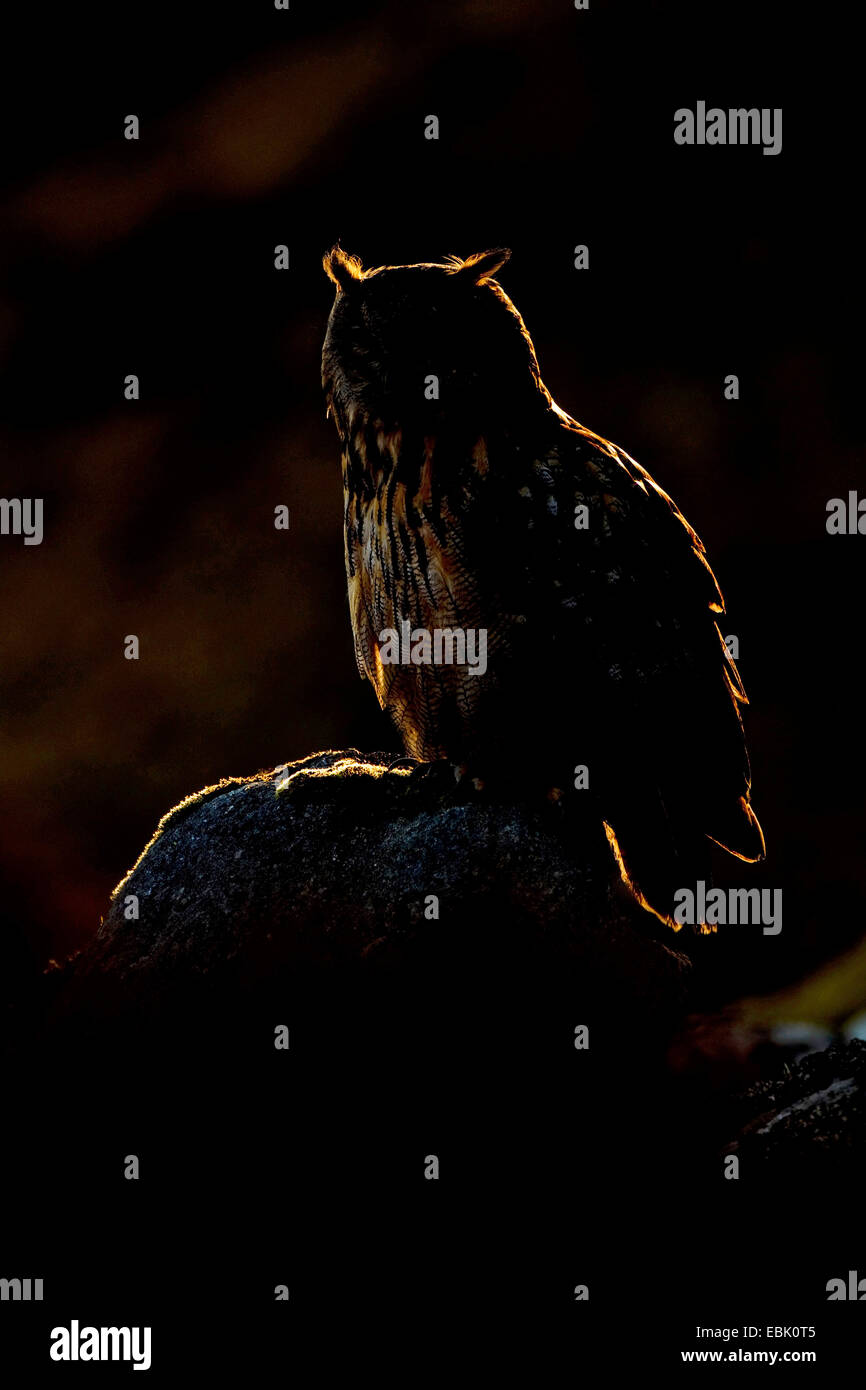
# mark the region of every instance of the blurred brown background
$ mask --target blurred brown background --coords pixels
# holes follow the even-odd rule
[[[510,244],[514,258],[501,277],[533,333],[545,381],[562,407],[633,453],[674,496],[704,540],[729,603],[725,630],[739,635],[757,806],[771,853],[761,870],[728,864],[726,881],[784,887],[784,934],[719,944],[731,989],[771,988],[856,939],[864,920],[862,695],[857,679],[865,540],[825,535],[826,499],[865,485],[860,360],[845,329],[860,314],[860,247],[845,190],[860,169],[854,147],[856,74],[826,12],[816,34],[813,7],[766,3],[701,17],[701,6],[593,1],[585,14],[564,1],[293,5],[287,13],[259,6],[155,6],[121,25],[95,8],[41,7],[12,48],[3,101],[9,183],[3,208],[0,350],[3,365],[2,496],[45,497],[45,543],[0,537],[0,759],[2,908],[9,960],[25,967],[78,946],[94,931],[112,890],[172,803],[202,785],[333,746],[398,747],[354,665],[344,592],[338,447],[321,400],[318,357],[332,294],[319,263],[335,239],[370,263],[404,262]],[[784,107],[784,150],[676,148],[672,112],[701,98],[714,105]],[[571,268],[576,243],[590,245],[590,273]],[[741,401],[722,399],[726,373],[739,374]],[[142,400],[123,400],[126,374],[140,376]],[[274,531],[273,508],[290,506],[291,531]],[[275,244],[290,246],[291,270],[273,269]],[[125,634],[140,636],[141,660],[123,659]],[[123,140],[123,118],[139,115],[141,140]],[[441,119],[439,143],[422,138],[427,113]]]

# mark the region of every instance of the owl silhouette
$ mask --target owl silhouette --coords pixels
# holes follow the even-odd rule
[[[725,605],[702,543],[669,496],[634,459],[560,410],[541,380],[533,342],[518,310],[494,278],[511,255],[503,248],[435,263],[367,268],[336,245],[322,263],[337,288],[323,347],[322,374],[327,403],[342,445],[345,551],[349,605],[358,665],[399,730],[408,754],[424,763],[446,759],[478,785],[580,801],[603,826],[622,876],[642,905],[670,923],[675,890],[710,876],[709,841],[750,862],[764,857],[764,836],[750,802],[750,772],[740,709],[747,696],[716,621]],[[474,665],[454,637],[435,647],[434,633],[464,634]]]

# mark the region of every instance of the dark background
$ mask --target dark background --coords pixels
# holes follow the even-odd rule
[[[30,970],[86,942],[112,891],[170,805],[200,786],[327,748],[398,746],[354,664],[344,590],[338,446],[322,402],[318,358],[332,293],[319,259],[336,238],[370,264],[428,259],[507,244],[514,256],[500,277],[532,331],[545,381],[562,407],[636,456],[674,497],[704,540],[729,604],[725,630],[739,635],[756,806],[768,836],[767,866],[720,865],[722,881],[784,888],[784,934],[718,950],[736,956],[721,993],[777,987],[861,934],[864,902],[859,598],[865,541],[825,534],[826,500],[862,483],[858,56],[832,5],[713,6],[593,1],[585,14],[563,0],[366,5],[298,3],[284,13],[263,2],[246,6],[40,7],[9,49],[3,97],[7,191],[3,211],[0,342],[3,364],[2,495],[45,497],[45,543],[0,537],[0,757],[2,908],[7,960]],[[672,112],[697,103],[784,108],[783,149],[675,147]],[[573,270],[575,244],[590,245],[590,272]],[[122,399],[128,372],[141,377],[141,401]],[[273,508],[290,506],[291,531],[274,531]],[[275,244],[290,246],[291,270],[273,269]],[[123,659],[125,634],[140,636],[141,660]],[[440,116],[439,143],[422,138],[426,114]],[[724,401],[723,378],[739,375],[741,400]],[[142,121],[138,143],[122,138],[127,113]]]
[[[767,865],[717,864],[722,882],[784,889],[782,936],[720,935],[705,943],[705,1000],[780,989],[862,938],[865,901],[861,663],[864,538],[826,536],[826,501],[864,482],[862,404],[861,62],[846,6],[781,3],[715,5],[594,0],[585,14],[565,0],[479,1],[256,4],[33,7],[5,51],[0,358],[3,364],[0,496],[45,498],[45,543],[0,536],[0,912],[7,991],[90,938],[116,884],[173,803],[203,785],[327,748],[398,746],[354,664],[345,594],[339,452],[320,392],[319,352],[333,293],[319,260],[335,239],[373,265],[509,245],[514,256],[500,277],[532,331],[545,382],[563,408],[634,455],[674,497],[706,543],[739,641],[756,806],[768,837]],[[401,1035],[386,1082],[360,1046],[332,1059],[273,1055],[266,1077],[214,1055],[214,1034],[203,1032],[167,1106],[163,1071],[128,1067],[125,1045],[87,1070],[49,1051],[43,1072],[16,1058],[18,1095],[3,1150],[4,1275],[46,1274],[46,1305],[10,1308],[3,1357],[18,1342],[32,1379],[54,1320],[155,1324],[155,1374],[201,1367],[203,1336],[214,1361],[292,1357],[331,1298],[331,1333],[313,1348],[319,1370],[329,1365],[356,1305],[372,1308],[364,1336],[377,1368],[395,1358],[394,1293],[427,1321],[399,1383],[411,1384],[459,1309],[484,1356],[529,1332],[536,1360],[528,1384],[551,1384],[595,1347],[604,1365],[694,1346],[693,1324],[818,1323],[822,1371],[860,1312],[824,1302],[825,1279],[866,1267],[856,1202],[831,1183],[759,1190],[690,1169],[655,1093],[637,1080],[624,1108],[605,1082],[595,1108],[562,1057],[530,1107],[524,1000],[485,1000],[512,1053],[487,1045],[440,1072],[432,1104]],[[783,149],[675,147],[673,111],[697,103],[784,108]],[[567,1326],[570,1360],[554,1363],[530,1306]],[[418,1180],[417,1159],[430,1148],[450,1153],[441,1185]],[[144,1182],[123,1183],[118,1154],[142,1153]],[[569,1295],[584,1276],[592,1283],[591,1321]],[[573,270],[575,244],[590,245],[590,272]],[[463,1068],[467,1077],[456,1109],[446,1079]],[[123,401],[126,374],[141,377],[141,401]],[[141,660],[123,660],[125,634],[141,637]],[[287,1279],[294,1303],[273,1305],[272,1286]],[[272,268],[277,243],[290,246],[291,270]],[[726,374],[739,375],[741,400],[723,400]],[[128,113],[140,116],[141,140],[122,139]],[[272,528],[279,503],[292,510],[288,534]],[[422,138],[428,113],[441,119],[439,143]]]

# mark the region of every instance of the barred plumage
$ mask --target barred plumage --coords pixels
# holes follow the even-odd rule
[[[573,420],[556,405],[541,380],[532,341],[515,306],[493,278],[510,253],[492,250],[464,260],[366,270],[337,246],[323,262],[337,289],[323,351],[323,384],[343,448],[346,562],[350,610],[359,669],[393,717],[409,753],[420,760],[449,759],[488,783],[520,781],[525,787],[569,788],[575,764],[590,767],[590,795],[632,887],[661,916],[669,915],[672,891],[705,870],[707,837],[747,860],[763,856],[763,834],[749,803],[750,777],[739,707],[746,697],[715,620],[724,603],[700,540],[666,493],[623,451]],[[407,621],[413,629],[487,630],[487,671],[481,676],[465,665],[384,663],[381,634]],[[424,388],[435,377],[439,394]]]

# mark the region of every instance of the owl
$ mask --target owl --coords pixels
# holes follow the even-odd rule
[[[741,715],[746,695],[717,623],[724,601],[700,540],[666,492],[630,456],[565,413],[543,385],[533,344],[522,317],[495,277],[511,254],[502,248],[446,261],[369,269],[336,245],[322,262],[336,289],[323,348],[322,374],[327,406],[342,444],[345,555],[350,613],[358,665],[397,726],[408,754],[424,763],[446,759],[477,785],[560,799],[578,796],[603,828],[622,876],[641,904],[671,924],[674,892],[709,874],[709,841],[750,862],[764,856],[764,837],[750,802],[750,772]]]

